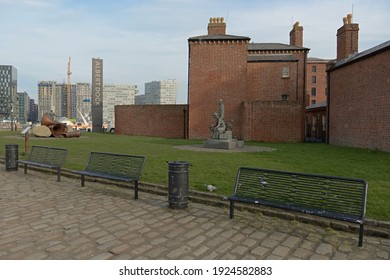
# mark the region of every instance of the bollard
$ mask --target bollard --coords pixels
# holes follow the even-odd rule
[[[6,171],[17,171],[18,169],[18,144],[7,144],[5,145],[6,151],[6,162],[5,160],[6,167]]]
[[[187,208],[188,204],[188,188],[189,182],[188,171],[189,163],[184,161],[169,161],[168,163],[169,167],[169,171],[168,175],[169,185],[168,189],[169,191],[169,195],[168,200],[169,204],[169,208],[180,209]]]

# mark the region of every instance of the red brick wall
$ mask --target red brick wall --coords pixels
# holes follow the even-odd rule
[[[302,128],[303,124],[302,115],[302,102],[280,101],[248,101],[243,103],[244,135],[245,140],[250,140],[270,142],[303,142],[303,137]]]
[[[305,103],[305,55],[304,51],[291,54],[299,60],[295,62],[254,62],[248,63],[247,80],[248,94],[245,100],[244,107],[245,131],[243,134],[244,140],[280,142],[299,142],[304,141]],[[284,66],[289,66],[289,78],[282,78],[281,73]],[[282,101],[282,95],[287,95],[287,101]],[[249,120],[249,116],[254,119]]]
[[[288,100],[297,100],[298,96],[297,87],[298,87],[297,72],[297,62],[254,62],[252,63],[248,63],[248,73],[247,77],[248,89],[248,93],[247,100],[270,101],[278,101],[282,100],[282,95],[288,95]],[[283,66],[288,66],[290,77],[288,78],[282,78],[281,74]]]
[[[330,72],[330,103],[329,140],[330,144],[376,149],[390,151],[390,100],[389,96],[390,80],[388,73],[390,73],[390,51],[388,50],[377,55],[371,56],[356,62],[334,70]]]
[[[119,134],[162,137],[171,138],[184,138],[185,130],[185,124],[187,124],[188,106],[186,105],[117,105],[115,108],[115,132]],[[183,109],[187,110],[185,115]]]
[[[225,106],[225,121],[234,120],[233,133],[235,137],[242,138],[241,125],[241,103],[247,91],[246,81],[247,69],[247,49],[248,41],[244,40],[216,41],[189,41],[189,86],[188,101],[190,105],[189,112],[189,138],[198,139],[206,139],[210,137],[209,127],[214,121],[212,114],[218,111],[219,98],[222,98]]]

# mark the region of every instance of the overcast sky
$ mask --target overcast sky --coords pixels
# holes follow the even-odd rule
[[[102,58],[104,62],[104,84],[136,84],[143,95],[144,91],[144,83],[156,80],[177,79],[179,84],[178,103],[187,103],[188,47],[188,37],[207,34],[207,25],[210,17],[224,17],[227,24],[227,34],[249,36],[254,43],[289,43],[289,33],[294,22],[299,21],[304,29],[304,46],[310,49],[309,56],[323,58],[336,58],[336,30],[343,25],[342,18],[353,11],[353,22],[359,23],[359,51],[363,51],[386,41],[390,40],[390,0],[355,1],[333,0],[320,1],[312,0],[295,1],[279,0],[152,0],[148,1],[134,0],[0,0],[0,64],[15,66],[18,72],[18,92],[26,91],[32,98],[37,99],[37,82],[44,80],[53,80],[61,83],[67,81],[67,63],[71,56],[71,83],[84,82],[91,82],[92,72],[91,66],[92,58]]]

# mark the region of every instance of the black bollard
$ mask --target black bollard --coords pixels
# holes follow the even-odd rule
[[[184,161],[168,161],[169,169],[168,177],[169,183],[169,195],[168,200],[169,204],[169,208],[178,209],[188,208],[188,191],[189,179],[188,175],[189,171],[189,163]]]
[[[6,171],[17,171],[18,169],[18,144],[7,144],[5,145],[6,153]]]

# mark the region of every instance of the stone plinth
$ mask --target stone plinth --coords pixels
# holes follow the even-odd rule
[[[242,148],[244,145],[244,141],[242,141],[235,139],[226,140],[218,139],[207,139],[204,143],[204,148],[220,149],[224,149],[228,150]]]

